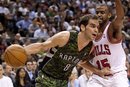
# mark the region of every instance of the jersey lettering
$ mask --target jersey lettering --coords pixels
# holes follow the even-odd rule
[[[69,61],[75,64],[76,64],[81,60],[75,57],[76,56],[65,55],[62,53],[60,53],[59,57],[64,60],[65,60]]]
[[[69,70],[69,69],[71,66],[71,64],[67,64],[63,70],[65,71]]]
[[[102,69],[102,67],[109,67],[110,69],[110,65],[107,59],[108,58],[101,60],[99,60],[96,62],[99,69]]]
[[[96,45],[94,48],[94,52],[95,56],[102,55],[111,55],[110,48],[109,50],[109,45],[105,44],[104,45],[102,44],[100,45]]]

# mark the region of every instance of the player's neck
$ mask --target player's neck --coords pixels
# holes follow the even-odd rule
[[[84,35],[80,33],[78,36],[78,48],[80,52],[91,40],[87,39],[86,39]]]
[[[107,22],[102,22],[104,23],[100,24],[99,33],[103,33],[103,32],[108,24],[109,22],[110,21],[105,21]]]
[[[91,41],[88,36],[87,38],[86,35],[81,32],[80,34],[79,32],[78,39],[79,41],[84,42],[90,42]]]

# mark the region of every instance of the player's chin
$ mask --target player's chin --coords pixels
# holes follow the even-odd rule
[[[95,40],[96,37],[94,36],[90,38],[92,39],[90,40]]]
[[[104,21],[100,19],[99,22],[99,24],[102,24],[103,22]]]
[[[92,39],[95,40],[97,36],[96,34],[93,34]]]

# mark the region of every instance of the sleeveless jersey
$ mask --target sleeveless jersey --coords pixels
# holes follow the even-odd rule
[[[42,61],[47,61],[46,63],[44,62],[41,63],[42,71],[46,75],[55,79],[66,80],[67,80],[71,73],[73,68],[74,68],[79,61],[83,59],[88,55],[89,55],[91,49],[93,45],[93,43],[91,42],[85,47],[80,51],[78,51],[78,47],[77,40],[78,33],[76,32],[70,32],[70,36],[69,40],[66,45],[62,47],[58,47],[52,48],[50,50],[47,54],[44,60]]]
[[[107,32],[108,28],[110,24],[110,22],[105,29],[101,38],[99,38],[101,39],[97,41],[93,41],[94,47],[94,54],[95,56],[93,60],[93,65],[100,69],[104,68],[105,67],[110,67],[113,72],[114,73],[124,70],[126,70],[125,61],[126,63],[126,55],[122,46],[122,42],[114,44],[110,43],[108,39]]]

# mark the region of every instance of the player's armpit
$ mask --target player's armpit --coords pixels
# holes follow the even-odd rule
[[[117,29],[113,27],[113,25],[112,23],[109,27],[108,32],[108,38],[109,42],[114,43],[112,44],[116,43],[120,43],[122,40],[122,34],[121,29]]]

